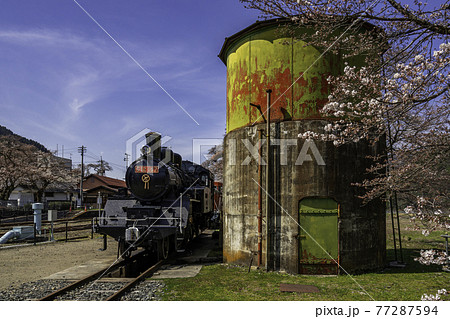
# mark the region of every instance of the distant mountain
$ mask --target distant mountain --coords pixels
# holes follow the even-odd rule
[[[35,146],[38,150],[40,150],[44,152],[49,152],[49,151],[46,147],[39,143],[33,140],[31,140],[21,136],[14,133],[10,130],[5,127],[0,125],[0,136],[13,136],[18,138],[20,142],[31,145]]]

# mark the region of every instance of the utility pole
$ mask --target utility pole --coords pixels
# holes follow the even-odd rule
[[[105,174],[104,164],[103,163],[102,157],[101,155],[100,164],[99,175],[102,176],[106,175]]]
[[[78,151],[81,155],[81,171],[80,190],[80,206],[84,205],[83,204],[83,188],[84,170],[84,155],[87,149],[83,146],[79,147],[78,146]]]

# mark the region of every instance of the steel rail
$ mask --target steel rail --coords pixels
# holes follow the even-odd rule
[[[125,266],[131,262],[141,257],[145,252],[143,251],[132,256],[131,258],[123,260],[116,264],[115,265],[106,267],[73,283],[66,286],[37,300],[40,301],[52,301],[57,297],[62,295],[69,291],[73,290],[91,281],[95,280],[104,274],[109,273],[117,269],[117,268]]]
[[[115,301],[120,300],[121,297],[130,290],[147,277],[151,276],[151,275],[159,269],[167,260],[162,259],[158,262],[132,281],[127,284],[112,295],[105,300],[108,301]]]

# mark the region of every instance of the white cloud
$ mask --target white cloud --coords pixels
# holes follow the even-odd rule
[[[91,101],[90,100],[80,101],[79,101],[76,97],[70,105],[70,107],[74,115],[78,116],[83,106],[84,106]]]
[[[32,29],[30,30],[0,30],[0,41],[9,42],[10,44],[21,45],[27,47],[31,46],[50,49],[55,49],[55,47],[70,49],[83,50],[87,49],[92,50],[97,50],[98,46],[94,44],[91,40],[88,40],[69,31],[60,31],[48,29]]]
[[[2,69],[2,59],[15,62],[13,72],[27,92],[34,91],[36,96],[34,109],[40,113],[39,123],[32,125],[44,136],[49,136],[49,141],[54,144],[70,143],[78,146],[90,140],[94,140],[108,147],[118,144],[122,145],[132,132],[146,127],[177,136],[172,143],[174,151],[183,155],[188,159],[192,159],[191,137],[221,137],[223,129],[207,130],[215,122],[206,120],[217,118],[217,114],[210,102],[225,94],[225,79],[218,83],[217,79],[207,75],[209,66],[202,63],[197,52],[184,43],[154,43],[150,41],[140,43],[117,39],[130,54],[171,94],[196,118],[201,118],[201,127],[197,127],[193,121],[119,48],[108,37],[103,38],[101,33],[96,37],[83,36],[69,31],[37,30],[0,30],[0,45],[5,41],[11,49],[10,53],[0,52],[0,69]],[[8,99],[8,104],[20,103],[23,110],[32,107],[25,101],[19,100],[16,94]],[[24,122],[31,126],[34,119],[32,114],[24,114]],[[1,77],[8,79],[9,75],[4,73]],[[43,86],[37,88],[36,83]],[[4,90],[0,87],[0,94]]]

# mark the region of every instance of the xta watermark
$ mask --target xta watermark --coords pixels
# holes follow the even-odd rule
[[[320,166],[326,166],[325,162],[318,148],[313,140],[287,139],[271,139],[271,145],[279,147],[279,164],[283,166],[292,165],[288,160],[290,157],[290,152],[298,152],[294,165],[302,165],[306,162],[314,162]],[[265,157],[260,155],[263,148],[267,140],[256,141],[254,145],[250,139],[231,139],[227,141],[227,151],[229,152],[227,164],[232,166],[237,165],[249,165],[253,159],[262,165],[266,165]],[[248,154],[242,162],[238,162],[237,150],[243,148],[239,143],[245,147],[244,151]],[[240,152],[240,157],[242,157],[242,153]]]
[[[279,155],[279,165],[285,166],[290,165],[300,166],[307,162],[312,162],[319,166],[326,166],[325,161],[319,149],[314,141],[310,139],[277,139],[273,138],[270,140],[272,147],[276,147]],[[254,141],[247,139],[228,139],[226,143],[227,160],[226,164],[231,166],[240,165],[244,166],[251,165],[252,161],[259,164],[266,166],[265,153],[265,139]],[[213,147],[222,145],[223,139],[219,138],[193,138],[191,143],[192,147],[190,153],[189,151],[182,154],[183,159],[191,160],[195,163],[200,164],[211,157],[210,151]],[[126,153],[130,158],[132,162],[143,156],[151,156],[151,153],[147,151],[149,142],[146,136],[153,131],[147,128],[145,128],[126,141]],[[152,143],[151,148],[163,149],[169,141],[173,141],[172,137],[156,133],[162,137],[156,143]],[[171,159],[166,157],[163,153],[159,159],[166,164]],[[295,156],[295,162],[288,161]],[[221,147],[217,147],[216,151],[222,151]],[[175,149],[174,152],[179,153],[180,151]]]

